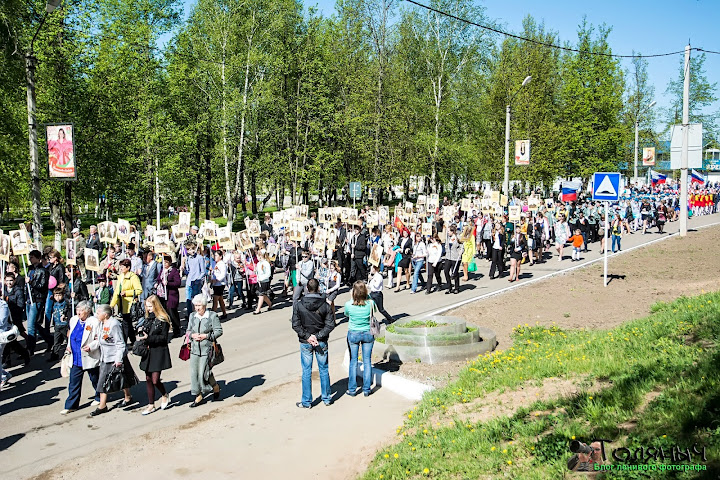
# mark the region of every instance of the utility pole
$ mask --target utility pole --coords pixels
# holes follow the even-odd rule
[[[688,203],[688,172],[689,128],[689,101],[690,79],[690,57],[691,45],[686,45],[685,50],[684,75],[683,110],[682,124],[683,132],[683,139],[681,156],[680,203],[680,236],[683,237],[687,235]]]

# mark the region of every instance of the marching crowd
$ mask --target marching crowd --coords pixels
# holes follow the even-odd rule
[[[172,397],[159,378],[178,360],[190,362],[192,408],[202,404],[210,393],[215,400],[222,394],[211,369],[224,359],[218,340],[223,333],[222,322],[238,300],[242,310],[257,315],[286,305],[300,343],[302,375],[302,399],[296,406],[309,409],[312,403],[311,372],[313,358],[318,359],[323,403],[332,404],[328,368],[328,339],[338,320],[336,300],[343,286],[349,287],[350,299],[341,307],[348,324],[347,342],[350,353],[348,396],[359,394],[354,372],[361,353],[365,365],[361,390],[365,396],[371,394],[372,377],[371,356],[377,327],[376,312],[388,325],[395,319],[384,307],[384,293],[409,289],[411,294],[458,294],[462,283],[471,280],[483,259],[489,264],[487,277],[493,280],[506,275],[509,283],[521,280],[521,266],[545,262],[554,255],[563,262],[566,247],[571,249],[570,261],[578,261],[591,243],[600,242],[600,250],[621,251],[622,236],[658,229],[663,234],[665,223],[679,218],[679,196],[673,185],[635,189],[606,211],[603,203],[580,198],[573,201],[535,204],[517,198],[509,201],[510,206],[519,207],[519,220],[476,207],[475,203],[465,211],[447,199],[412,222],[396,220],[383,225],[367,224],[368,206],[360,210],[355,226],[338,220],[334,226],[337,242],[334,249],[318,250],[314,240],[317,215],[310,213],[308,232],[301,241],[289,240],[284,228],[275,228],[272,217],[267,213],[253,247],[226,251],[216,244],[203,244],[196,225],[182,241],[173,242],[169,253],[157,254],[133,227],[131,243],[103,244],[94,225],[85,239],[76,227],[71,233],[78,240],[77,265],[64,265],[62,254],[51,248],[29,251],[29,266],[24,273],[16,256],[6,263],[0,310],[0,333],[16,328],[18,338],[2,345],[2,389],[13,375],[7,371],[17,359],[26,366],[37,351],[38,336],[44,342],[48,363],[61,363],[63,375],[70,379],[63,415],[80,408],[82,382],[86,372],[95,390],[93,417],[108,412],[108,394],[122,391],[121,409],[135,403],[130,388],[140,382],[127,355],[139,355],[139,368],[145,375],[147,402],[143,416],[168,407]],[[717,213],[720,189],[717,185],[691,191],[689,206],[691,215]],[[84,266],[81,247],[99,250],[104,256],[97,276]],[[173,360],[169,346],[173,338],[181,339],[179,355]],[[455,205],[452,218],[440,214],[444,206]],[[180,289],[185,288],[186,303],[182,309]],[[373,251],[382,252],[379,258],[370,258]],[[430,222],[431,231],[421,228]]]

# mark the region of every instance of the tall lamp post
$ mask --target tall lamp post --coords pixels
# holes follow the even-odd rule
[[[634,174],[633,181],[637,184],[638,176],[638,155],[639,133],[639,117],[643,114],[649,111],[656,103],[656,101],[653,101],[643,109],[639,111],[636,117],[635,124],[635,131],[634,154]]]
[[[60,4],[62,0],[47,0],[46,7],[46,13],[42,18],[32,38],[28,52],[25,57],[27,100],[30,163],[32,204],[31,208],[33,219],[33,240],[38,249],[42,249],[42,228],[40,203],[41,205],[41,190],[39,174],[38,153],[38,146],[36,114],[35,71],[37,63],[34,53],[34,43],[47,18]]]
[[[504,195],[509,198],[509,156],[510,134],[511,104],[515,97],[519,92],[522,87],[526,86],[530,82],[532,78],[531,76],[527,76],[511,97],[506,108],[506,118],[505,141],[505,148],[503,192]]]

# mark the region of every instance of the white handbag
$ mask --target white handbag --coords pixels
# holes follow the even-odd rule
[[[60,363],[60,369],[61,377],[65,378],[69,377],[70,373],[73,363],[73,358],[71,352],[66,352],[63,356]]]

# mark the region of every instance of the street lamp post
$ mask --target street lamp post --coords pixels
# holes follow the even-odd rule
[[[510,135],[511,106],[512,102],[522,87],[526,86],[530,82],[532,78],[531,76],[527,76],[511,97],[506,107],[506,117],[505,140],[505,149],[504,170],[503,193],[505,196],[509,198],[509,157]]]
[[[635,131],[634,154],[634,174],[633,181],[637,184],[638,176],[638,156],[639,134],[639,117],[643,114],[650,110],[656,103],[656,101],[652,101],[647,107],[639,112],[636,117],[635,124]]]
[[[30,169],[31,177],[31,191],[32,203],[31,208],[33,220],[33,240],[38,249],[42,249],[42,228],[40,203],[41,205],[41,190],[39,174],[38,153],[38,146],[36,114],[35,71],[37,64],[37,60],[34,55],[34,43],[48,15],[52,13],[60,4],[62,0],[48,0],[46,4],[46,10],[31,41],[29,50],[25,57],[27,100]]]

